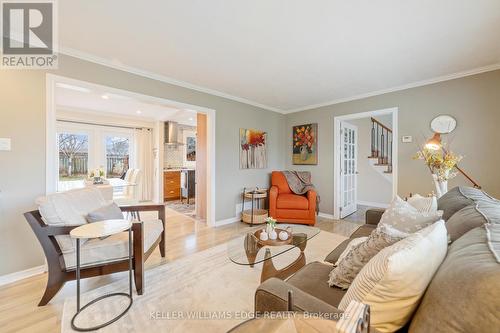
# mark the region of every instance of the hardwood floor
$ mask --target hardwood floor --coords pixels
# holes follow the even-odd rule
[[[37,306],[45,288],[47,274],[42,274],[22,280],[12,284],[0,287],[0,332],[43,332],[48,333],[60,331],[60,321],[64,300],[67,296],[74,296],[76,288],[75,282],[68,282],[48,305],[41,307]],[[235,223],[215,228],[208,228],[204,222],[194,220],[167,208],[166,213],[167,217],[166,236],[166,258],[161,258],[159,251],[155,251],[146,262],[146,270],[155,267],[226,242],[231,239],[246,232],[249,227],[243,223]],[[348,236],[359,226],[361,222],[336,221],[319,218],[316,226],[323,230]],[[82,280],[82,293],[84,292],[126,277],[127,271],[106,276]],[[147,280],[145,290],[147,294]]]

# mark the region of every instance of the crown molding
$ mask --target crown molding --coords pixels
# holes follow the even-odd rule
[[[284,110],[239,97],[215,90],[175,79],[123,64],[119,63],[71,48],[64,47],[60,47],[59,52],[66,55],[94,63],[126,72],[170,84],[200,92],[224,98],[263,109],[283,114],[289,114],[323,107],[352,101],[389,93],[451,80],[500,69],[500,63],[490,65],[469,70],[459,72],[406,84],[389,88],[332,100],[325,102],[309,105],[293,109]]]
[[[464,71],[420,81],[385,89],[380,90],[338,99],[316,104],[306,106],[294,109],[283,111],[284,114],[289,114],[333,105],[352,101],[389,93],[428,85],[474,75],[500,69],[500,63],[495,64]]]
[[[235,96],[222,92],[175,79],[137,68],[123,64],[120,64],[107,59],[103,58],[71,48],[61,46],[58,52],[75,58],[76,58],[94,63],[126,72],[148,78],[170,84],[178,86],[200,92],[224,98],[263,109],[283,114],[283,110],[243,98]]]

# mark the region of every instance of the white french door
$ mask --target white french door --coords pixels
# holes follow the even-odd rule
[[[340,169],[341,196],[340,205],[340,218],[343,218],[353,213],[357,210],[357,132],[357,127],[351,124],[345,122],[341,122],[341,126]]]
[[[136,150],[133,130],[125,128],[117,128],[108,126],[84,124],[72,122],[57,121],[57,143],[56,151],[58,154],[58,160],[57,177],[58,181],[56,187],[57,191],[66,191],[75,188],[83,187],[89,172],[97,168],[103,169],[106,178],[119,178],[131,167],[135,167],[135,162]]]

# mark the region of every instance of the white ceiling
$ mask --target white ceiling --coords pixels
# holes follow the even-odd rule
[[[317,0],[313,1],[283,0],[140,1],[124,0],[59,1],[59,36],[63,52],[122,68],[126,68],[185,86],[265,107],[275,111],[292,111],[322,104],[344,100],[454,76],[458,73],[500,68],[500,0],[385,0],[373,1]]]
[[[77,84],[71,83],[56,83],[55,98],[57,107],[66,111],[86,112],[104,114],[149,121],[174,121],[185,125],[196,126],[196,112],[191,110],[181,109],[166,105],[151,102],[146,99],[141,99],[129,96],[124,92],[120,93],[114,90],[111,92],[100,86],[87,85],[82,82]]]

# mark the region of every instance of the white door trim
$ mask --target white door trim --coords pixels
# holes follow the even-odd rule
[[[392,149],[393,157],[393,197],[397,196],[398,182],[398,143],[399,139],[398,128],[398,107],[390,108],[351,114],[333,117],[334,127],[334,149],[333,154],[334,158],[333,177],[333,185],[334,189],[333,194],[333,213],[334,219],[339,219],[340,195],[340,179],[339,175],[340,165],[340,145],[341,141],[340,136],[340,125],[341,121],[351,120],[375,116],[388,115],[392,115],[393,133]]]
[[[207,183],[207,226],[215,226],[215,192],[216,188],[215,175],[215,126],[216,110],[200,106],[183,103],[166,99],[142,94],[126,90],[115,88],[94,83],[70,78],[52,74],[46,74],[46,194],[55,192],[57,188],[57,176],[55,172],[58,164],[56,150],[56,116],[55,93],[55,86],[57,82],[65,83],[74,85],[95,87],[101,89],[105,89],[110,92],[157,103],[168,104],[183,109],[189,109],[207,115],[207,134],[208,138],[207,153],[208,158],[206,178],[210,180]],[[160,149],[157,168],[160,173],[163,169],[163,154]],[[158,145],[162,147],[163,134],[161,130],[157,130],[156,140],[160,140]],[[160,187],[163,188],[163,176],[159,175]],[[162,191],[160,191],[160,196],[162,196]]]

